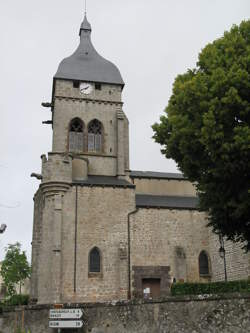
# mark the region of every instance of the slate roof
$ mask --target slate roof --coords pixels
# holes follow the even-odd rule
[[[181,180],[185,180],[188,179],[184,177],[183,174],[179,173],[167,173],[161,172],[143,171],[131,171],[130,173],[130,177],[133,178],[146,178],[165,179]]]
[[[76,80],[88,82],[94,82],[114,84],[120,85],[124,86],[124,82],[118,69],[115,65],[98,54],[93,45],[91,41],[91,26],[87,19],[85,14],[84,20],[81,26],[80,31],[80,42],[79,46],[75,52],[69,57],[65,58],[60,64],[57,72],[53,78],[57,79]]]
[[[136,206],[139,208],[156,208],[189,209],[193,210],[197,209],[198,205],[198,198],[196,197],[178,196],[170,196],[154,195],[136,194]]]
[[[135,188],[135,185],[134,185],[129,182],[125,180],[110,176],[88,176],[88,177],[86,180],[74,181],[74,184],[77,184],[87,186],[95,186],[114,187],[122,187]]]

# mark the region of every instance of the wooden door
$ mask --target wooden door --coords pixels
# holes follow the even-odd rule
[[[153,278],[142,279],[142,286],[144,298],[155,298],[160,297],[160,283],[161,279]]]

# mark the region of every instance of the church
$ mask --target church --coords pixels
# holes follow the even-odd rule
[[[249,278],[250,274],[250,254],[244,254],[239,245],[225,241],[225,262],[219,255],[219,249],[222,245],[217,236],[206,227],[207,221],[206,214],[198,211],[198,201],[195,188],[182,174],[139,171],[130,170],[129,155],[129,122],[123,110],[122,94],[124,83],[118,67],[98,54],[91,41],[91,26],[85,15],[80,31],[80,45],[72,55],[61,62],[54,77],[51,103],[43,104],[51,108],[53,136],[52,149],[48,154],[41,156],[42,169],[41,174],[32,174],[42,181],[34,197],[34,214],[32,248],[31,298],[39,303],[96,302],[115,301],[146,297],[163,297],[169,294],[171,282],[179,282],[218,281],[223,280],[225,271],[229,280]]]

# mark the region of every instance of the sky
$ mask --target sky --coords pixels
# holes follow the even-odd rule
[[[151,125],[158,121],[168,103],[175,77],[196,65],[199,53],[206,44],[220,37],[234,24],[238,24],[250,16],[250,0],[245,0],[125,0],[87,0],[87,15],[92,27],[92,41],[97,51],[103,56],[117,65],[126,84],[123,93],[124,111],[130,120],[130,169],[137,170],[179,172],[174,161],[168,160],[160,153],[160,146],[153,141]],[[51,102],[52,78],[61,60],[73,53],[79,42],[78,34],[84,11],[84,0],[45,0],[41,1],[27,0],[9,0],[0,2],[0,71],[1,75],[0,86],[0,110],[1,114],[0,129],[0,222],[7,225],[6,233],[0,235],[0,261],[4,257],[6,245],[19,241],[30,259],[31,251],[33,208],[33,196],[39,185],[39,181],[29,176],[33,172],[40,173],[41,167],[40,155],[51,151],[52,131],[50,125],[42,125],[42,121],[51,119],[50,110],[41,107],[41,102]]]

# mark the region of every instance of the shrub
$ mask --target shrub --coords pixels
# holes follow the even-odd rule
[[[178,295],[188,295],[211,294],[231,293],[236,292],[250,292],[250,280],[241,280],[239,281],[220,282],[204,283],[177,283],[172,285],[171,289],[171,293],[173,296]]]
[[[4,305],[9,306],[26,305],[28,305],[29,301],[29,295],[15,294],[17,295],[14,295],[4,301]]]

